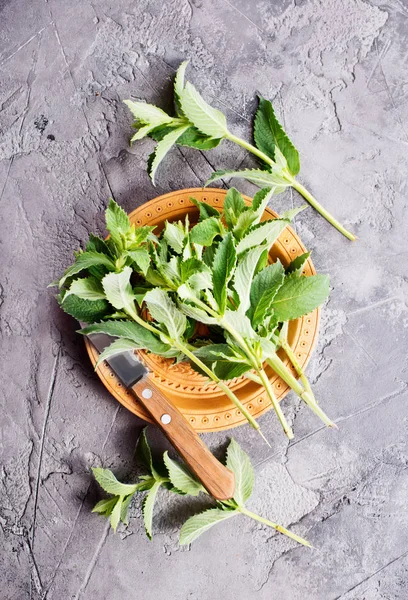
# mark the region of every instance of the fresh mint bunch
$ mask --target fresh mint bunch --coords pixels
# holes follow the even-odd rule
[[[208,150],[217,146],[222,140],[227,139],[246,149],[260,160],[259,168],[236,171],[232,170],[219,170],[214,172],[206,184],[221,178],[233,177],[246,179],[261,188],[270,187],[276,195],[290,186],[297,190],[313,207],[337,229],[350,240],[356,240],[355,235],[344,228],[313,196],[295,177],[300,171],[299,153],[279,122],[270,101],[260,96],[258,106],[254,119],[254,145],[236,136],[229,131],[225,115],[208,104],[190,82],[185,82],[185,73],[188,62],[182,62],[176,74],[174,86],[175,117],[171,116],[159,108],[141,101],[124,100],[135,119],[134,126],[137,130],[131,140],[131,144],[147,136],[158,142],[148,161],[148,170],[154,184],[158,165],[174,145],[186,146],[201,150]]]
[[[196,496],[201,493],[209,495],[201,484],[184,466],[170,458],[166,451],[160,460],[153,460],[144,428],[138,441],[137,456],[148,474],[140,476],[136,484],[121,484],[109,469],[94,468],[93,473],[99,484],[111,497],[98,502],[92,511],[109,518],[115,532],[120,520],[128,525],[128,512],[130,503],[136,494],[143,493],[142,510],[146,534],[151,541],[152,537],[154,505],[159,489],[163,488],[173,493],[185,496]],[[253,467],[248,456],[233,439],[229,442],[225,465],[235,474],[235,490],[233,499],[222,502],[214,500],[206,510],[188,519],[180,530],[180,544],[185,545],[191,543],[216,524],[240,514],[251,518],[274,529],[301,544],[310,547],[310,543],[285,528],[254,513],[245,507],[252,494],[255,478]]]
[[[256,382],[263,387],[287,436],[292,439],[293,433],[275,396],[267,369],[272,368],[318,416],[327,426],[335,426],[317,403],[309,382],[287,340],[288,322],[309,313],[324,302],[329,292],[329,277],[322,275],[304,277],[302,272],[308,253],[297,258],[285,269],[279,261],[269,265],[269,251],[278,237],[301,209],[288,210],[280,218],[261,222],[261,218],[274,190],[268,189],[259,190],[249,207],[239,192],[233,188],[227,192],[222,213],[206,203],[194,201],[199,211],[199,222],[191,227],[188,218],[183,222],[166,223],[160,237],[155,236],[152,227],[133,227],[123,210],[111,200],[106,213],[106,222],[110,237],[105,241],[92,236],[84,252],[77,253],[75,263],[66,270],[59,282],[60,288],[59,300],[63,309],[77,318],[89,322],[88,326],[81,330],[82,334],[105,333],[117,339],[99,356],[98,363],[126,351],[145,350],[176,361],[189,361],[193,368],[216,384],[238,408],[251,425],[263,436],[258,423],[228,385],[227,381],[243,376]],[[278,355],[280,347],[284,350],[299,378],[299,382]]]

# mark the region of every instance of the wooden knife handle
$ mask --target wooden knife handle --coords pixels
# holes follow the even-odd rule
[[[218,500],[227,500],[232,498],[235,490],[235,481],[234,474],[216,459],[195,431],[190,425],[179,410],[170,402],[152,382],[149,378],[144,378],[135,384],[132,389],[145,409],[146,409],[177,451],[182,457],[190,469],[196,476],[211,495]]]

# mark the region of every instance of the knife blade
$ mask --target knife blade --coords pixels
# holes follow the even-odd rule
[[[182,457],[190,469],[196,476],[211,495],[218,500],[227,500],[233,498],[235,487],[235,478],[233,473],[217,460],[182,414],[171,401],[167,399],[149,376],[150,372],[134,352],[127,350],[120,354],[107,358],[106,361],[125,386],[134,393],[140,403],[146,410]],[[100,353],[116,339],[106,334],[94,333],[86,336]]]

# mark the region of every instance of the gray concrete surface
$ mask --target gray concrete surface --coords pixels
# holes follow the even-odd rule
[[[117,1],[2,0],[0,6],[1,377],[0,488],[0,596],[3,600],[158,598],[177,600],[280,600],[404,600],[408,598],[407,341],[408,312],[404,295],[408,283],[407,206],[407,79],[408,4],[399,0],[300,0],[277,2],[241,0]],[[306,550],[243,518],[220,525],[187,550],[177,546],[177,530],[191,508],[187,501],[160,496],[153,542],[146,540],[137,507],[128,526],[114,536],[101,518],[89,512],[100,493],[90,475],[90,465],[111,466],[120,477],[132,478],[134,443],[142,423],[117,405],[94,375],[72,321],[59,310],[47,284],[66,267],[91,230],[103,233],[103,210],[110,194],[128,210],[167,190],[200,185],[216,167],[251,164],[244,152],[226,144],[204,155],[187,149],[173,151],[159,172],[155,189],[144,172],[150,141],[129,150],[130,118],[121,100],[131,94],[169,107],[173,70],[185,56],[191,59],[189,77],[214,104],[226,111],[233,130],[248,136],[257,90],[271,98],[302,154],[302,180],[360,239],[351,245],[309,209],[297,219],[297,228],[320,271],[332,274],[332,295],[323,315],[319,346],[308,369],[323,407],[339,423],[339,432],[322,429],[313,416],[290,395],[283,403],[295,429],[296,440],[288,445],[270,413],[260,423],[274,444],[270,452],[246,426],[232,432],[257,464],[258,481],[252,506],[310,539],[316,549]],[[301,199],[289,192],[275,200],[277,211]],[[228,435],[208,435],[207,440],[214,450],[223,446]],[[253,192],[251,185],[240,184],[242,191]],[[156,448],[164,445],[156,435]]]

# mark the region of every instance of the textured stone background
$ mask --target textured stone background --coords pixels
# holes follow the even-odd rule
[[[171,0],[165,1],[1,0],[0,5],[0,109],[1,317],[0,548],[1,596],[4,600],[158,598],[177,600],[247,599],[334,600],[402,600],[408,598],[407,341],[408,314],[404,297],[407,287],[407,75],[408,3],[398,0],[300,0],[277,2],[241,0]],[[274,444],[270,452],[246,426],[233,432],[257,465],[258,482],[252,506],[309,538],[317,549],[309,551],[243,518],[220,525],[187,550],[178,547],[177,530],[190,509],[184,500],[160,496],[153,543],[147,540],[136,508],[129,527],[114,537],[103,520],[89,511],[100,493],[90,475],[90,465],[109,465],[120,477],[132,477],[134,445],[141,423],[112,400],[94,375],[72,321],[59,310],[47,284],[63,270],[91,230],[103,233],[103,210],[110,194],[128,210],[164,191],[203,184],[213,165],[221,167],[251,164],[245,152],[226,144],[206,155],[184,149],[173,151],[159,172],[157,188],[152,186],[144,170],[150,142],[128,149],[130,118],[121,100],[132,95],[169,107],[171,79],[180,60],[191,58],[189,76],[207,98],[226,112],[233,131],[249,136],[256,90],[271,98],[302,154],[302,180],[360,239],[352,245],[309,209],[297,219],[297,227],[319,270],[332,274],[332,295],[324,311],[319,346],[308,369],[323,406],[339,425],[339,432],[322,429],[313,416],[290,395],[283,404],[294,426],[296,440],[288,446],[271,413],[262,418],[262,426]],[[301,199],[289,191],[274,202],[277,211]],[[227,435],[208,435],[212,448],[222,447]],[[244,192],[253,192],[251,185],[239,184]]]

